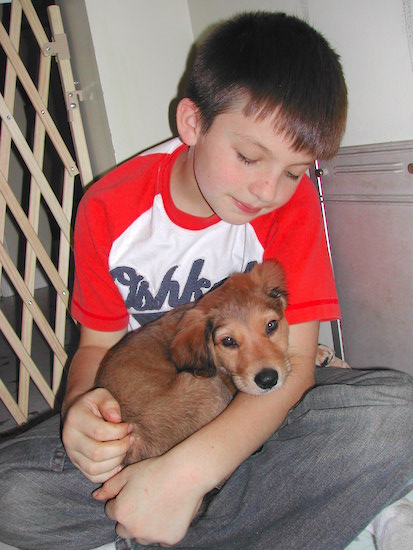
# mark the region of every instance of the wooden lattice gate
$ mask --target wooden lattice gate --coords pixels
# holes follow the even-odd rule
[[[50,6],[47,11],[52,35],[49,39],[30,0],[12,0],[9,31],[0,22],[0,43],[6,58],[3,93],[0,97],[1,130],[0,153],[0,278],[5,275],[12,285],[20,303],[18,324],[13,327],[0,308],[0,330],[19,361],[18,395],[14,397],[0,377],[0,398],[18,425],[27,421],[30,383],[34,383],[49,406],[53,407],[67,359],[64,343],[67,309],[69,299],[68,280],[72,233],[71,228],[75,177],[80,177],[82,186],[93,180],[79,108],[80,92],[76,90],[70,63],[69,50],[58,6]],[[75,154],[72,156],[64,140],[48,110],[52,58],[57,60]],[[38,47],[38,73],[36,79],[32,76],[19,55],[22,21],[32,32]],[[40,268],[55,296],[54,320],[47,319],[35,299],[35,274]],[[32,336],[34,327],[40,332],[52,356],[52,375],[49,381],[45,379],[32,356]],[[5,219],[12,217],[21,234],[25,249],[18,264],[12,260],[4,241]],[[14,113],[16,88],[22,89],[33,113],[33,132],[28,138],[20,127]],[[28,177],[25,200],[16,196],[10,183],[10,155],[16,155]],[[39,237],[39,217],[43,207],[57,234],[57,250],[53,258]],[[44,169],[44,147],[52,147],[60,169],[59,184],[49,182]]]

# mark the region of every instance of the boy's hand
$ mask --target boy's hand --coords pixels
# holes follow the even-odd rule
[[[121,422],[120,406],[107,390],[98,388],[88,392],[78,398],[68,410],[64,421],[62,438],[67,454],[74,465],[91,481],[95,483],[103,483],[121,470],[123,460],[130,444],[129,427],[128,423]]]
[[[202,490],[197,482],[190,480],[190,476],[184,474],[183,469],[170,467],[168,453],[160,457],[153,458],[128,466],[109,480],[100,488],[93,493],[95,500],[107,500],[105,511],[109,518],[117,521],[116,533],[123,538],[131,538],[144,545],[158,543],[165,546],[173,545],[179,542],[185,535],[190,524],[201,504],[203,497]]]

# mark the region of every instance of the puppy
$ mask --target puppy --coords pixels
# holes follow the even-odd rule
[[[237,390],[256,395],[261,395],[280,387],[285,381],[290,369],[287,353],[289,328],[284,313],[287,302],[283,272],[279,264],[272,260],[254,266],[250,272],[231,276],[197,302],[178,307],[158,319],[127,335],[107,353],[98,372],[96,386],[106,388],[120,404],[122,419],[131,423],[136,442],[130,449],[125,459],[125,464],[160,455],[212,420],[224,410]]]

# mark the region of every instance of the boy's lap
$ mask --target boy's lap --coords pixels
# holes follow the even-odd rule
[[[376,368],[372,367],[368,369],[356,369],[358,368],[343,369],[332,367],[316,367],[315,372],[315,379],[316,385],[333,384],[379,385],[392,386],[405,385],[413,385],[413,377],[406,373],[392,369],[379,367]]]
[[[95,486],[89,481],[75,468],[66,455],[60,436],[60,418],[58,414],[49,418],[16,436],[5,441],[0,444],[0,491],[3,501],[2,521],[6,521],[6,516],[12,520],[13,516],[12,510],[18,507],[20,516],[16,521],[23,520],[24,511],[27,510],[33,518],[37,517],[47,519],[41,515],[50,506],[54,506],[57,512],[62,503],[66,502],[77,493],[84,496],[85,501],[91,499],[91,493]]]
[[[66,455],[60,436],[60,415],[55,415],[21,434],[2,443],[0,447],[0,493],[2,497],[2,505],[0,509],[0,539],[5,541],[13,548],[21,544],[26,548],[63,548],[72,549],[97,547],[115,536],[114,523],[105,516],[104,504],[94,500],[91,494],[96,487],[75,468]]]
[[[30,468],[34,467],[38,467],[42,469],[60,469],[65,462],[65,454],[60,435],[60,416],[56,414],[30,427],[23,428],[21,432],[11,437],[6,438],[0,445],[0,467]],[[9,463],[12,458],[12,464]],[[60,461],[61,465],[57,466]]]
[[[50,499],[64,500],[72,492],[83,493],[85,511],[91,504],[91,492],[94,487],[70,462],[66,456],[60,438],[60,417],[55,415],[15,438],[9,440],[0,445],[0,485],[5,484],[8,489],[15,484],[14,476],[25,469],[31,474],[23,477],[25,486],[32,480],[32,497],[44,506],[44,494],[51,494]],[[383,401],[388,404],[398,397],[411,397],[412,378],[403,373],[379,370],[363,371],[344,369],[316,368],[316,388],[310,392],[292,412],[287,422],[295,422],[294,412],[318,408],[341,405],[343,409],[356,405],[365,406],[367,400],[374,404]],[[266,444],[263,451],[259,452],[244,464],[228,483],[217,501],[212,503],[211,512],[217,507],[216,514],[211,514],[211,520],[217,521],[217,514],[225,524],[236,514],[233,498],[241,499],[242,495],[251,482],[256,486],[256,503],[265,500],[265,487],[259,487],[262,480],[271,478],[269,471],[277,464],[280,469],[288,450],[283,436]],[[88,511],[96,522],[99,513],[102,520],[105,516],[102,509]],[[298,422],[297,429],[308,432],[303,423]],[[318,420],[325,422],[325,418],[322,413]],[[292,432],[293,439],[297,436],[297,432]],[[268,469],[268,476],[262,473]],[[291,457],[295,454],[292,448]]]
[[[37,418],[32,422],[21,427],[9,435],[2,435],[2,439],[0,439],[0,449],[16,443],[16,441],[33,440],[47,438],[60,438],[60,415],[56,413],[52,413],[42,418],[43,417]]]

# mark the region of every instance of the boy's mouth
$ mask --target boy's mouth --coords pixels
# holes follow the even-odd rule
[[[261,207],[253,207],[249,205],[237,200],[238,199],[233,198],[233,201],[237,208],[244,212],[245,213],[251,215],[255,215],[259,213],[261,209]]]

